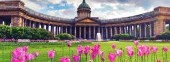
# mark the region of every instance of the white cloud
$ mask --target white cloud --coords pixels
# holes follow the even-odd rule
[[[77,16],[75,14],[75,10],[70,9],[64,10],[65,9],[61,10],[52,10],[47,12],[48,15],[50,15],[63,18],[74,18],[71,16]]]
[[[36,11],[39,11],[43,9],[45,7],[40,6],[42,5],[36,4],[36,3],[29,0],[22,0],[25,4],[25,6],[30,8]]]
[[[57,4],[61,3],[62,0],[46,0],[50,3],[53,4]]]

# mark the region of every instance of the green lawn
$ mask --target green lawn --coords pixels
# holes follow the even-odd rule
[[[71,46],[71,51],[69,54],[69,49],[66,45],[65,43],[0,43],[0,62],[10,62],[11,52],[14,48],[21,46],[28,45],[29,47],[29,51],[30,53],[36,51],[40,53],[40,55],[34,60],[31,62],[50,62],[50,59],[48,59],[47,54],[48,51],[54,49],[57,51],[56,54],[54,61],[55,62],[59,62],[59,58],[65,56],[71,57],[71,55],[76,53],[76,48],[78,45],[79,44],[84,45],[82,46],[88,45],[93,46],[95,44],[100,44],[101,46],[101,50],[105,52],[105,59],[106,61],[104,62],[108,62],[108,54],[109,52],[113,52],[114,51],[111,47],[111,46],[113,43],[116,44],[117,48],[122,48],[124,51],[126,46],[134,46],[134,47],[136,46],[132,43],[134,42],[115,42],[111,41],[113,42],[95,42],[89,43],[91,42],[85,43],[86,42],[80,43],[74,43],[72,47]],[[158,54],[157,52],[157,57],[160,59],[162,59],[162,54],[161,50],[163,46],[165,46],[170,47],[170,43],[152,42],[140,42],[140,44],[145,45],[153,46],[157,46],[159,49]],[[126,62],[128,62],[129,58],[127,55],[124,55],[123,57],[125,61]],[[151,59],[149,55],[149,61],[147,62],[155,62],[150,60]],[[168,59],[169,57],[170,58],[170,52],[169,50],[168,55]],[[99,61],[98,60],[98,56],[96,60],[96,62],[101,62]],[[82,62],[86,62],[85,59],[82,59]],[[84,54],[82,57],[83,58],[85,58]],[[133,62],[135,62],[133,56]],[[126,54],[126,52],[123,53]],[[170,62],[170,59],[169,59],[169,62]]]

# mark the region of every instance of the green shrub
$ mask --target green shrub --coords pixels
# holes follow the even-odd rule
[[[135,39],[135,37],[127,34],[120,34],[116,35],[113,35],[112,39],[119,40],[128,40]]]
[[[156,36],[156,39],[165,40],[170,40],[170,32],[164,32],[166,33],[162,33],[161,35]]]
[[[18,39],[34,39],[35,40],[40,39],[44,40],[51,39],[51,37],[54,35],[50,35],[52,34],[44,29],[36,28],[22,27],[11,27],[3,25],[0,25],[0,38],[9,38],[13,39],[11,38]]]
[[[75,38],[70,34],[64,33],[60,34],[59,34],[55,36],[55,39],[58,40],[70,40]]]
[[[10,32],[11,34],[10,30],[11,30],[9,26],[1,25],[0,26],[0,38],[10,38]]]

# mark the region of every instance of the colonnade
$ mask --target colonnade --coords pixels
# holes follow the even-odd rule
[[[135,24],[130,25],[116,26],[114,28],[114,32],[112,31],[114,34],[111,33],[111,35],[122,34],[128,34],[137,38],[147,38],[155,36],[154,35],[154,23],[152,22],[147,23]]]
[[[76,24],[71,25],[71,24],[67,26],[65,25],[55,25],[42,23],[29,20],[25,19],[23,19],[23,26],[27,27],[36,28],[42,28],[48,31],[49,31],[55,35],[57,35],[63,33],[68,33],[73,35],[77,38],[82,39],[96,39],[96,37],[97,33],[101,33],[103,39],[110,39],[113,35],[122,34],[128,34],[133,36],[137,38],[146,38],[153,37],[154,35],[154,31],[155,25],[154,27],[154,22],[150,22],[137,24],[128,24],[128,23],[124,25],[108,25],[109,26],[105,25],[94,26],[86,25],[74,25]],[[7,18],[1,19],[0,17],[0,24],[11,25],[11,20],[9,20],[10,18],[9,19]],[[170,24],[169,25],[170,27]]]

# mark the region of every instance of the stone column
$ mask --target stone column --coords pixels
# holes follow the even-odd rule
[[[57,29],[57,26],[55,26],[55,34],[58,35],[57,31],[58,33]]]
[[[81,38],[81,26],[79,26],[79,38]]]
[[[132,26],[130,24],[128,27],[129,35],[132,35],[131,30],[132,32]]]
[[[15,26],[22,27],[24,26],[23,22],[24,22],[23,18],[19,16],[11,16],[11,26]]]
[[[113,27],[111,25],[110,30],[111,38],[113,35],[113,29],[112,31]]]
[[[149,24],[149,34],[151,38],[152,36],[152,27],[150,22]]]
[[[76,25],[74,28],[74,33],[75,37],[77,37],[76,34]]]
[[[144,26],[144,38],[147,38],[147,23],[145,23]]]
[[[108,29],[109,28],[105,27],[106,33],[106,39],[108,39]]]
[[[124,28],[124,34],[127,34],[127,26],[122,27]]]
[[[24,27],[27,27],[27,20],[23,18],[24,20],[24,21],[23,24],[24,22]],[[10,23],[10,25],[11,25],[11,24]]]
[[[96,28],[94,25],[94,40],[96,36],[95,34],[96,34],[95,28]]]
[[[164,21],[165,17],[163,16],[157,16],[157,18],[156,16],[157,20],[155,20],[153,28],[154,28],[153,33],[154,31],[154,37],[155,37],[160,34],[166,31],[165,26],[165,19]]]
[[[137,25],[133,25],[134,27],[134,36],[137,37]]]
[[[56,26],[54,26],[54,37],[56,34]]]
[[[56,26],[57,36],[59,33],[59,26]]]
[[[104,39],[104,31],[102,30],[104,30],[102,26],[101,28],[102,34],[102,39]]]
[[[138,30],[139,28],[139,38],[143,37],[142,36],[141,33],[142,35],[142,29],[141,31],[142,27],[141,29],[141,24],[137,25],[139,26]]]
[[[61,33],[64,33],[64,26],[61,26]]]
[[[89,26],[89,39],[91,39],[91,26]]]
[[[86,26],[84,26],[84,39],[86,39]]]
[[[119,34],[122,34],[122,27],[121,26],[119,27],[120,31]]]
[[[114,27],[114,35],[117,35],[118,34],[117,29],[117,27]]]
[[[54,27],[55,26],[51,25],[51,31],[54,35]]]
[[[121,32],[123,35],[125,31],[124,30],[124,26],[122,26],[121,28]]]
[[[139,24],[139,29],[140,33],[139,31],[140,37],[141,39],[142,37],[142,33],[143,35],[142,30],[142,26],[143,28],[142,24]]]

